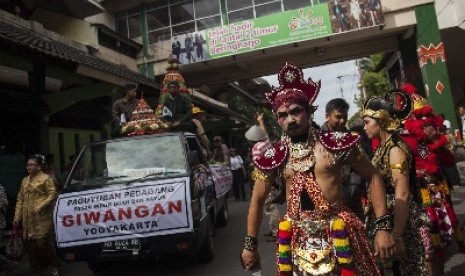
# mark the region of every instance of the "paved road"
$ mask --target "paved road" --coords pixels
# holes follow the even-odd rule
[[[176,260],[172,262],[163,262],[163,264],[133,263],[127,263],[115,264],[112,270],[101,274],[102,276],[119,275],[136,275],[140,276],[149,275],[162,275],[179,276],[183,275],[222,276],[232,276],[249,275],[241,270],[238,258],[239,253],[243,245],[243,237],[245,233],[245,226],[248,203],[230,201],[230,217],[229,224],[223,228],[217,228],[215,240],[215,259],[210,263],[205,265],[197,264],[187,260]],[[274,258],[275,250],[275,243],[266,241],[263,234],[267,228],[265,220],[261,228],[261,233],[259,237],[259,250],[262,256],[262,261],[263,267],[262,274],[265,276],[272,275],[276,275],[276,267]],[[456,244],[454,244],[447,254],[446,271],[446,276],[461,276],[465,275],[465,255],[459,255]],[[67,264],[63,263],[63,275],[68,276],[79,276],[98,275],[91,272],[84,263],[75,263]],[[465,220],[465,187],[457,187],[455,192],[452,198],[461,222]],[[30,275],[28,261],[24,258],[19,269],[11,275],[22,276]]]
[[[450,276],[461,276],[465,275],[465,254],[458,254],[458,248],[455,242],[450,249],[447,255],[446,254],[447,260],[445,266],[445,275]],[[452,199],[454,207],[458,216],[459,221],[461,222],[465,221],[465,186],[455,187],[455,191],[452,194]]]
[[[226,227],[216,228],[215,245],[215,258],[211,263],[205,264],[198,264],[188,260],[175,260],[172,262],[163,262],[163,264],[132,263],[116,264],[112,270],[101,274],[102,276],[117,275],[135,275],[139,276],[150,275],[162,275],[179,276],[191,275],[214,276],[218,275],[225,276],[248,275],[246,272],[243,272],[238,257],[243,247],[243,238],[245,234],[246,215],[248,206],[248,202],[239,202],[229,199],[229,222]],[[259,238],[260,248],[260,252],[264,261],[263,275],[275,275],[276,267],[274,262],[275,246],[275,242],[266,242],[265,237],[261,234]],[[63,263],[63,276],[76,276],[99,275],[92,272],[88,269],[85,263],[77,262],[69,264]],[[23,258],[20,268],[11,275],[20,276],[30,275],[27,258]],[[262,233],[267,229],[264,221],[262,228]]]

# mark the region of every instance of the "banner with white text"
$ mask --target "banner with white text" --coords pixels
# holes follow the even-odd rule
[[[253,51],[331,36],[339,34],[377,26],[384,24],[384,18],[381,6],[380,0],[339,0],[313,5],[292,10],[280,11],[262,16],[202,30],[197,32],[178,34],[172,37],[172,54],[183,64],[195,63]]]
[[[189,178],[179,178],[141,182],[128,185],[115,186],[60,195],[55,206],[54,219],[56,238],[58,247],[68,247],[72,246],[135,238],[141,238],[151,236],[189,232],[193,231]]]
[[[217,199],[221,197],[225,194],[232,188],[232,184],[233,180],[232,177],[232,173],[229,166],[228,166],[221,164],[211,164],[210,167],[215,184],[215,190]]]

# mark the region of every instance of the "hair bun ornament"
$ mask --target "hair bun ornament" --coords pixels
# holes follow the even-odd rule
[[[384,97],[386,101],[390,103],[397,119],[402,120],[403,120],[409,117],[413,110],[413,100],[409,93],[401,89],[395,89],[389,90]]]
[[[304,79],[303,72],[301,68],[287,61],[278,74],[279,87],[272,87],[272,89],[269,93],[265,93],[265,98],[272,104],[274,112],[284,101],[291,98],[305,100],[311,107],[319,93],[321,86],[321,79],[317,82],[313,82],[309,77],[308,81]]]
[[[368,109],[369,104],[370,106],[371,101],[375,100],[379,100],[381,98],[374,96],[370,96],[364,100],[363,107],[364,110]]]
[[[46,159],[44,155],[39,154],[35,154],[34,157],[37,158],[37,159],[41,165],[47,164],[46,163]]]

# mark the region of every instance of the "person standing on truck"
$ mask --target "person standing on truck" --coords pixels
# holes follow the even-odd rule
[[[216,163],[222,163],[228,166],[229,166],[230,162],[229,153],[229,148],[222,142],[222,138],[219,136],[215,136],[213,140],[214,142],[214,146],[213,155],[211,161],[211,162]]]
[[[166,122],[170,129],[176,131],[184,131],[195,132],[195,127],[192,121],[192,106],[191,101],[188,95],[182,94],[179,92],[180,86],[179,81],[172,81],[168,82],[168,86],[169,96],[165,98],[163,110],[163,118]]]
[[[205,120],[205,112],[198,107],[193,106],[192,111],[193,116],[192,120],[193,124],[194,122],[195,128],[195,132],[197,136],[202,147],[202,152],[206,158],[207,158],[211,157],[212,153],[210,149],[210,143],[208,138],[203,127],[203,123]]]
[[[231,169],[233,177],[233,189],[236,202],[237,201],[247,201],[245,193],[244,181],[246,177],[246,171],[243,160],[239,154],[238,156],[235,148],[231,148],[230,151],[230,159]]]
[[[45,163],[45,156],[37,154],[28,158],[26,168],[29,175],[22,180],[20,190],[17,197],[17,201],[13,223],[16,225],[22,224],[23,236],[27,250],[31,269],[34,276],[44,275],[48,265],[52,265],[52,275],[55,276],[61,275],[61,266],[55,248],[49,241],[49,237],[52,232],[53,222],[53,207],[57,194],[56,187],[51,177],[41,170]]]
[[[132,83],[128,83],[123,86],[123,97],[117,100],[113,103],[112,110],[112,116],[114,125],[114,129],[113,136],[117,137],[121,135],[121,127],[127,124],[131,119],[132,114],[136,107],[139,101],[136,97],[137,95],[137,85]]]

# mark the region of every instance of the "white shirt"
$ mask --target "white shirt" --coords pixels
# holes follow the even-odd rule
[[[451,124],[449,120],[445,120],[443,121],[443,125],[444,125],[446,129],[450,129],[451,125]]]
[[[237,155],[233,157],[231,155],[230,160],[230,164],[231,170],[237,170],[242,168],[243,161],[241,157],[238,155]]]

